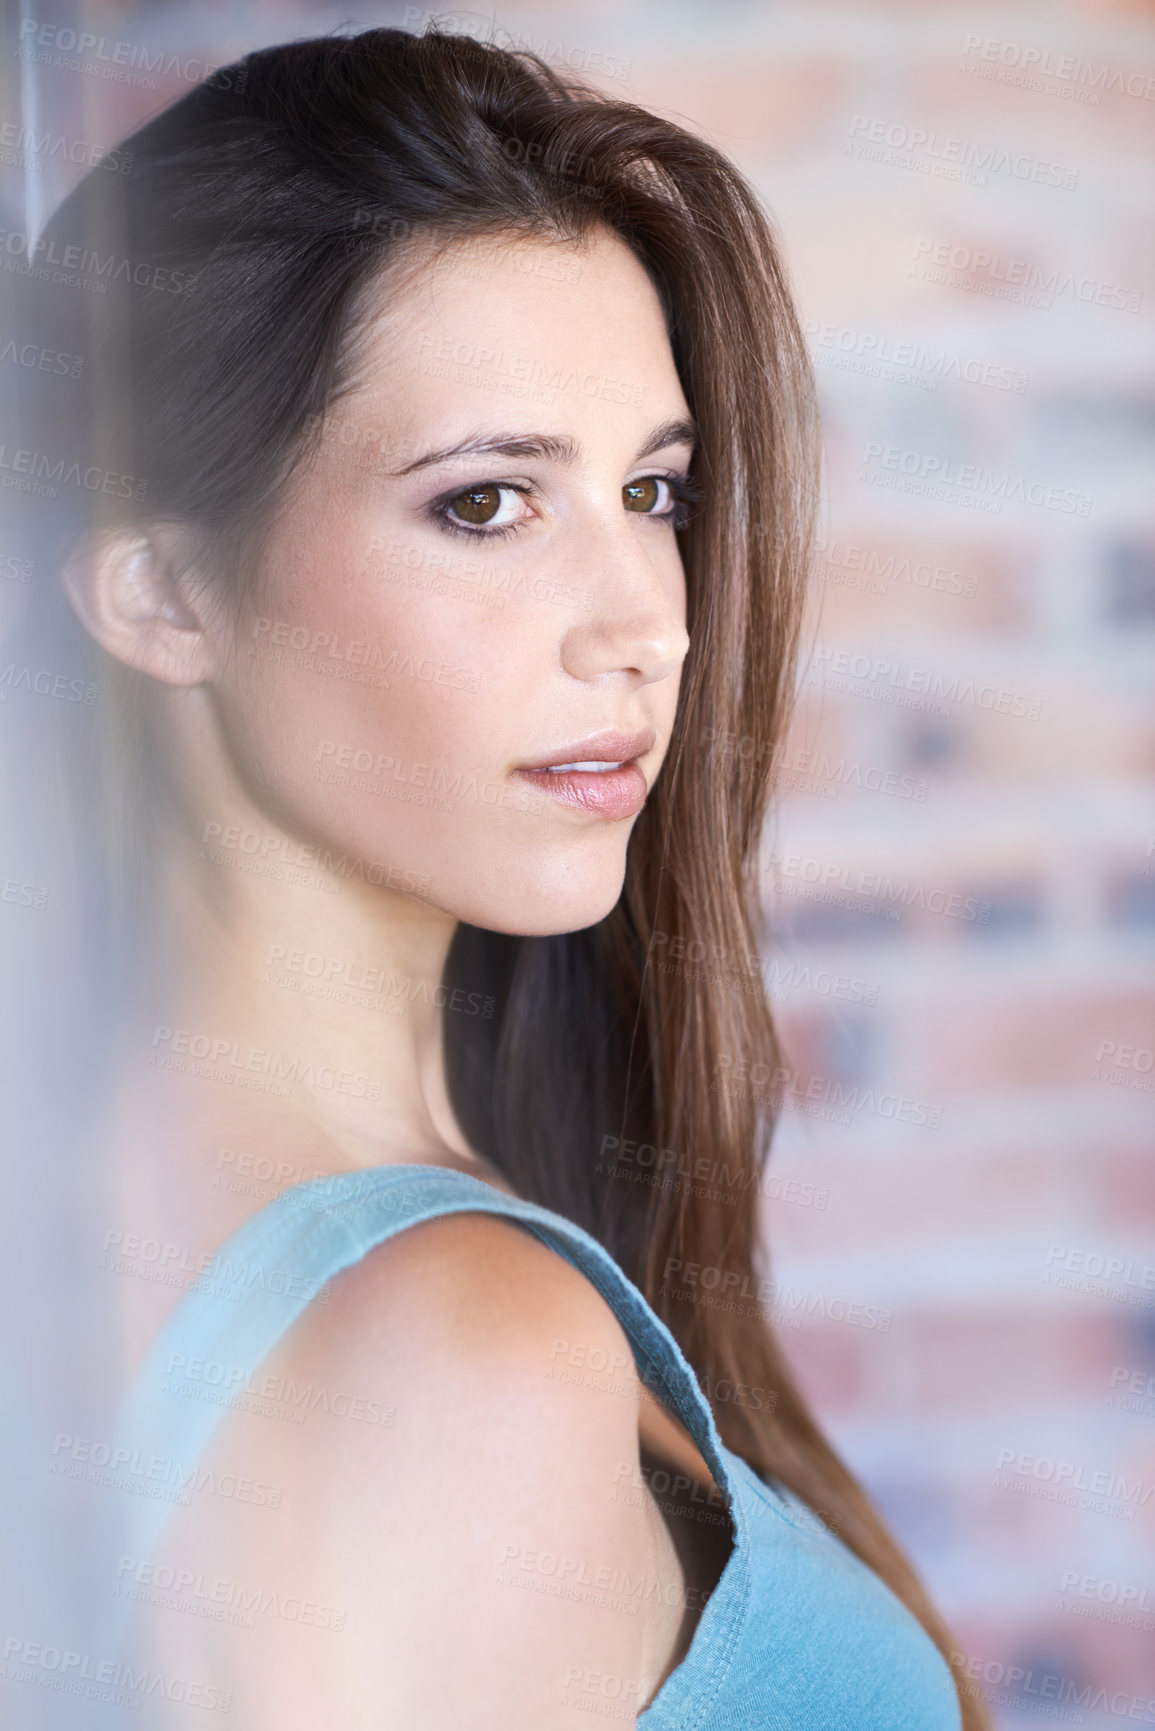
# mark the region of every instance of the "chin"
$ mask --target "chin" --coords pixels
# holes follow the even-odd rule
[[[551,936],[583,930],[600,922],[612,911],[620,898],[625,876],[625,850],[623,845],[614,860],[559,863],[556,870],[545,872],[510,873],[497,894],[478,896],[468,909],[461,909],[458,916],[474,926],[515,936]]]

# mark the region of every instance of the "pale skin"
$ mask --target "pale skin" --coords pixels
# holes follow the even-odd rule
[[[636,763],[651,788],[669,745],[687,639],[684,577],[674,528],[678,486],[693,458],[693,431],[654,288],[624,243],[604,230],[582,243],[508,238],[479,275],[467,247],[414,253],[370,307],[354,389],[333,405],[322,441],[280,499],[246,606],[200,586],[193,545],[179,524],[107,537],[67,573],[75,609],[107,651],[154,680],[168,772],[180,790],[180,817],[159,858],[165,940],[156,999],[142,1017],[120,1089],[117,1222],[209,1253],[286,1182],[396,1162],[452,1166],[509,1189],[466,1142],[447,1099],[437,987],[457,921],[528,935],[578,930],[602,918],[619,898],[633,817],[609,819],[528,788],[517,772],[574,743],[626,734],[643,742]],[[304,1427],[230,1414],[211,1448],[230,1469],[284,1487],[279,1512],[208,1500],[170,1525],[161,1559],[344,1609],[341,1632],[260,1617],[254,1630],[154,1609],[141,1623],[142,1652],[235,1692],[231,1721],[257,1730],[586,1726],[592,1675],[617,1678],[615,1721],[630,1724],[683,1655],[730,1540],[658,1506],[638,1477],[641,1458],[666,1461],[709,1489],[711,1474],[682,1425],[639,1384],[623,1330],[601,1296],[569,1265],[510,1222],[468,1214],[415,1227],[338,1278],[330,1305],[313,1305],[268,1362],[273,1373],[354,1392],[397,1411],[388,1429],[313,1414]],[[288,1099],[157,1066],[176,1047],[158,1027],[301,1058],[372,1085],[293,1087]],[[590,1576],[650,1582],[641,1603],[545,1591],[525,1558],[549,1552],[583,1560]],[[205,841],[233,830],[259,834],[265,859],[319,850],[304,882],[242,871]],[[398,652],[380,679],[337,678],[306,648],[317,636]],[[128,1371],[180,1292],[126,1281]],[[621,1365],[611,1390],[551,1375],[561,1338]],[[223,1149],[273,1159],[291,1175],[259,1187],[219,1188]],[[330,979],[408,982],[404,989],[309,993],[316,957]],[[350,857],[389,867],[373,883],[330,866]],[[511,376],[564,381],[523,397],[501,387]],[[411,797],[443,765],[441,804]]]

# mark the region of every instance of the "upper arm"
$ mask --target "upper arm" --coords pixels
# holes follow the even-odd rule
[[[339,1629],[263,1615],[242,1632],[214,1622],[202,1658],[236,1694],[233,1717],[255,1731],[310,1731],[321,1723],[401,1731],[538,1731],[586,1724],[591,1674],[602,1680],[627,1725],[645,1700],[663,1613],[655,1603],[660,1537],[630,1488],[638,1483],[638,1382],[630,1348],[616,1317],[589,1282],[554,1252],[508,1221],[470,1214],[413,1227],[337,1279],[328,1305],[313,1304],[262,1371],[308,1393],[304,1425],[254,1412],[230,1415],[213,1447],[236,1472],[251,1470],[284,1490],[277,1510],[203,1508],[178,1541],[236,1577],[281,1584],[299,1600],[339,1613]]]

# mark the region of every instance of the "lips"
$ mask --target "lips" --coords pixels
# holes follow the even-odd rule
[[[646,778],[636,761],[654,747],[655,735],[653,729],[632,734],[607,733],[573,744],[530,765],[520,766],[512,772],[520,779],[532,783],[542,794],[607,821],[619,821],[635,816],[644,804],[649,790]]]
[[[635,761],[653,749],[656,735],[651,728],[629,734],[622,732],[605,732],[582,740],[528,764],[518,766],[518,773],[533,773],[550,770],[573,770],[596,773],[610,773],[614,769]]]

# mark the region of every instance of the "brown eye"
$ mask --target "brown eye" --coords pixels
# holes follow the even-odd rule
[[[653,511],[659,500],[659,483],[657,477],[647,477],[624,485],[622,490],[623,502],[627,510],[648,513]]]
[[[501,504],[501,489],[496,486],[481,486],[468,489],[451,500],[448,506],[460,521],[478,525],[489,524],[497,514]]]

